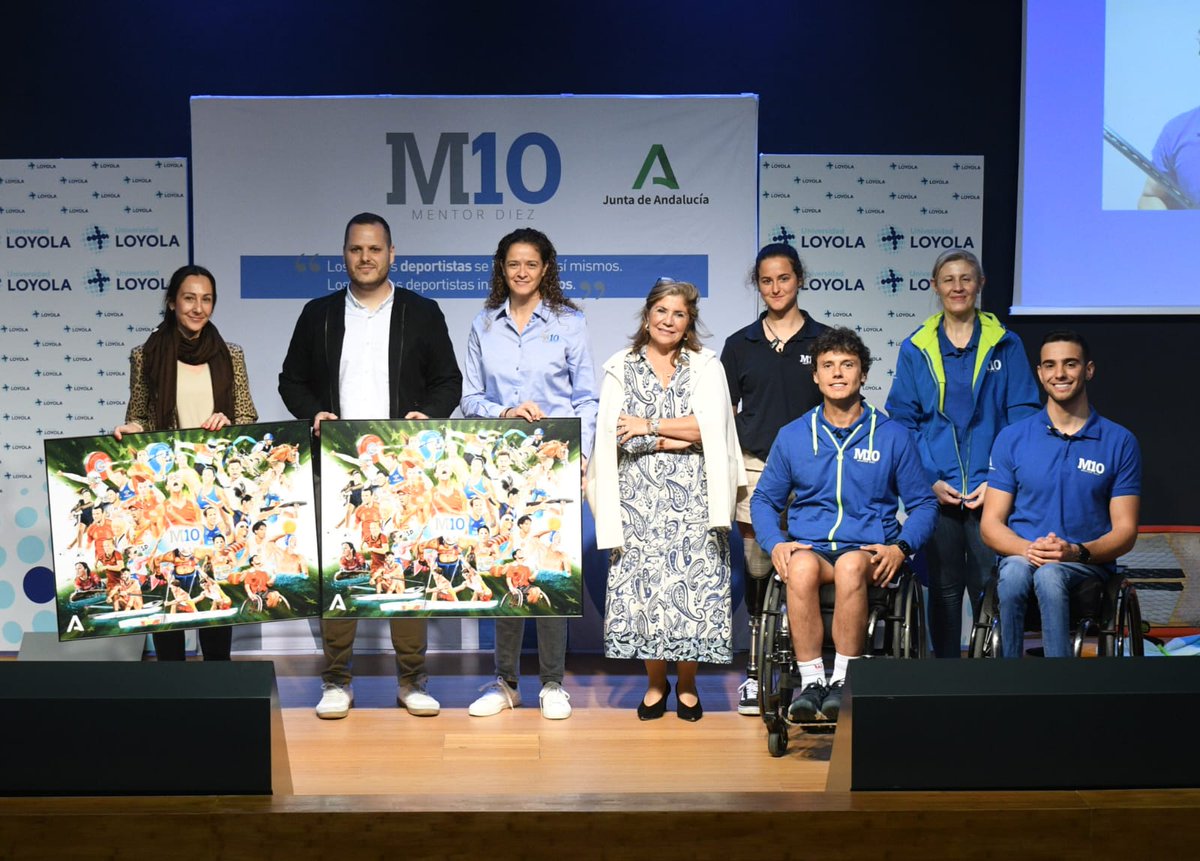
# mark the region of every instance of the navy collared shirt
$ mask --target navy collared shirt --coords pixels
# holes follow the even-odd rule
[[[809,351],[812,341],[828,328],[801,309],[805,319],[803,327],[785,343],[782,352],[776,352],[765,337],[762,322],[766,311],[752,324],[731,334],[726,340],[721,356],[733,404],[741,406],[735,418],[739,442],[743,449],[765,460],[780,429],[820,403],[822,399],[813,377],[813,368]]]
[[[973,376],[980,336],[980,327],[977,318],[973,323],[972,333],[967,345],[960,349],[947,338],[943,325],[939,325],[937,329],[939,348],[942,354],[946,385],[943,403],[943,412],[954,425],[960,444],[964,438],[974,412]]]

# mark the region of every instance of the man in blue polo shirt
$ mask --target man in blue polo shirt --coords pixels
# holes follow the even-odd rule
[[[800,676],[800,691],[788,710],[792,722],[837,721],[848,663],[866,650],[867,585],[887,586],[907,558],[931,537],[939,510],[910,431],[870,406],[859,394],[871,362],[869,350],[854,331],[842,327],[825,330],[811,346],[813,374],[823,402],[779,430],[750,503],[753,528],[787,590],[787,613]],[[836,594],[832,628],[835,656],[833,672],[827,685],[822,653],[824,629],[819,600],[820,585],[833,582]],[[904,501],[908,517],[902,525],[897,518],[899,499]],[[779,524],[786,508],[786,534]]]
[[[1086,386],[1096,370],[1083,337],[1071,331],[1054,331],[1044,337],[1036,373],[1049,398],[1042,412],[1002,429],[994,444],[981,524],[982,538],[999,556],[999,587],[1002,655],[1020,658],[1024,649],[1024,619],[1030,594],[1036,592],[1042,621],[1043,646],[1046,657],[1064,657],[1072,655],[1069,633],[1069,590],[1089,578],[1104,579],[1113,571],[1112,562],[1132,548],[1136,539],[1140,497],[1141,459],[1138,443],[1128,430],[1099,416],[1089,405]]]

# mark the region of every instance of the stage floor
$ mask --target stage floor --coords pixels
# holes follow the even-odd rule
[[[784,758],[769,757],[762,721],[736,713],[736,689],[742,678],[730,669],[705,668],[697,684],[706,715],[694,724],[676,718],[673,693],[666,717],[643,723],[634,713],[646,687],[640,664],[571,655],[564,687],[571,694],[573,717],[562,721],[543,720],[537,707],[536,656],[526,655],[521,690],[525,706],[486,718],[470,718],[467,707],[490,677],[490,655],[443,653],[430,656],[430,692],[443,703],[440,716],[417,719],[395,705],[396,686],[390,654],[358,657],[354,709],[342,720],[319,720],[312,709],[320,695],[319,658],[280,658],[275,661],[296,795],[461,794],[465,788],[480,796],[520,796],[535,788],[538,793],[626,792],[675,793],[821,791],[825,786],[833,736],[796,733]]]
[[[294,794],[244,797],[0,798],[0,858],[15,861],[129,859],[280,859],[425,858],[681,859],[890,858],[951,859],[1012,857],[1062,859],[1188,858],[1200,840],[1200,790],[973,792],[847,792],[825,790],[836,735],[795,734],[785,757],[769,756],[762,721],[735,713],[738,673],[709,667],[699,678],[705,717],[694,725],[669,714],[659,721],[638,722],[634,709],[645,687],[640,665],[572,655],[566,684],[576,711],[569,721],[544,721],[536,707],[536,656],[528,656],[521,690],[529,706],[488,718],[470,718],[465,709],[489,677],[490,655],[442,653],[430,656],[430,691],[444,703],[441,716],[417,719],[396,706],[391,655],[362,656],[357,663],[356,706],[345,720],[320,721],[312,711],[319,694],[319,655],[275,659]],[[219,757],[221,745],[198,742],[189,757]],[[986,768],[987,746],[981,744],[980,765]]]

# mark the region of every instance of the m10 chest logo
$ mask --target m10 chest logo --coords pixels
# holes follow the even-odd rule
[[[881,458],[880,450],[855,448],[854,451],[854,461],[862,463],[878,463]]]
[[[557,191],[561,180],[561,157],[555,142],[548,136],[539,132],[527,132],[516,137],[504,152],[500,151],[496,132],[483,132],[472,138],[465,132],[442,132],[430,159],[428,150],[423,154],[414,132],[398,132],[385,135],[392,154],[392,187],[387,196],[388,205],[404,205],[409,203],[408,182],[411,175],[423,205],[432,205],[436,200],[444,177],[449,176],[449,205],[500,205],[505,203],[505,192],[500,185],[502,178],[508,194],[525,204],[541,204],[550,200]],[[526,170],[526,156],[539,152],[544,163],[544,176],[539,187],[531,189]],[[465,171],[468,143],[471,157],[478,160],[478,189],[467,189]],[[503,157],[503,178],[499,162]]]
[[[1105,464],[1091,459],[1080,457],[1077,466],[1078,470],[1091,475],[1100,476],[1104,475],[1106,468]]]

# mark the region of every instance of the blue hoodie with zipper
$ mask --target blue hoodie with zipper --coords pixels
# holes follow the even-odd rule
[[[972,379],[973,411],[961,440],[951,419],[945,414],[946,374],[937,333],[944,314],[934,314],[901,345],[894,379],[885,407],[890,417],[914,433],[930,486],[942,479],[961,494],[970,493],[987,480],[991,447],[1001,428],[1037,413],[1041,408],[1038,391],[1020,336],[1004,327],[992,313],[977,312],[979,336]]]
[[[780,541],[795,540],[826,551],[905,540],[913,549],[921,547],[931,536],[938,514],[937,502],[926,477],[911,433],[865,402],[862,417],[848,428],[836,428],[825,421],[821,404],[780,430],[751,500],[751,515],[758,542],[768,554]],[[897,519],[898,503],[902,498],[908,517],[902,526]],[[787,535],[780,529],[780,514],[787,507]]]

